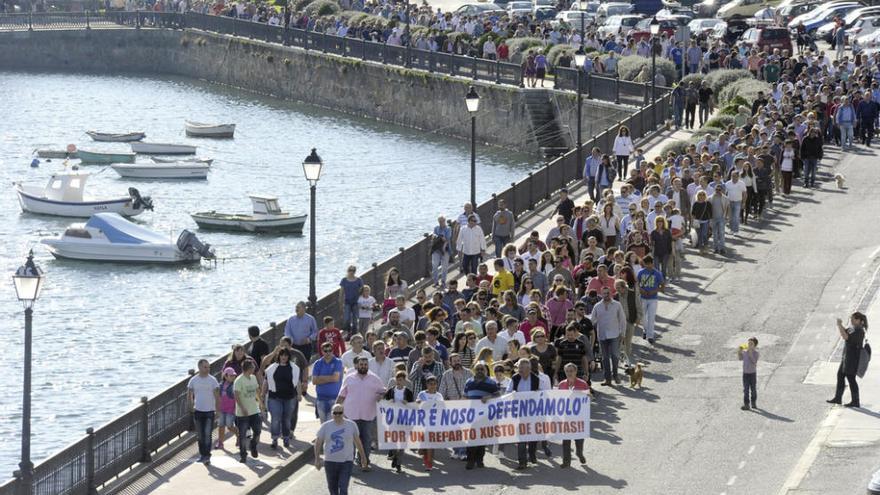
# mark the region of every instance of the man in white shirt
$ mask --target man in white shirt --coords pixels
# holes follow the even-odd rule
[[[369,359],[368,367],[369,371],[377,375],[384,384],[389,384],[394,373],[395,363],[390,359],[386,358],[385,349],[385,343],[378,339],[372,346],[374,357]]]
[[[462,261],[462,269],[465,274],[477,273],[477,268],[486,250],[486,244],[485,235],[482,229],[478,224],[478,220],[476,215],[472,214],[467,217],[467,225],[460,230],[457,243],[457,249]]]
[[[507,341],[503,336],[498,334],[498,326],[496,321],[488,321],[485,326],[486,336],[479,340],[476,347],[476,355],[478,355],[483,348],[491,348],[494,362],[502,360],[503,356],[507,349]]]
[[[341,357],[343,364],[345,375],[355,370],[355,363],[357,359],[362,357],[368,359],[372,357],[369,351],[364,348],[364,338],[359,334],[355,334],[350,341],[351,349],[347,350]]]
[[[398,310],[400,325],[411,330],[416,320],[415,310],[406,306],[406,298],[402,295],[398,295],[395,299],[396,305],[394,309]]]
[[[496,46],[494,42],[491,37],[487,37],[487,39],[484,43],[482,48],[483,50],[483,57],[490,60],[495,60],[496,56]]]
[[[602,366],[606,380],[601,385],[610,386],[612,377],[617,384],[622,383],[618,375],[619,353],[619,336],[626,330],[626,317],[621,304],[611,298],[611,290],[605,286],[602,290],[602,301],[594,306],[590,318],[596,330],[602,351]]]
[[[747,201],[748,193],[748,189],[744,182],[740,178],[740,173],[734,169],[731,174],[731,179],[725,183],[727,193],[727,197],[730,203],[730,227],[733,235],[737,235],[739,228],[741,211],[744,203]]]

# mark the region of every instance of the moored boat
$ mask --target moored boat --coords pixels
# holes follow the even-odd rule
[[[199,162],[171,162],[169,163],[144,163],[122,164],[112,164],[111,167],[122,177],[146,179],[206,179],[210,168],[210,164]]]
[[[214,160],[210,158],[190,157],[184,158],[182,157],[172,158],[150,157],[151,160],[156,163],[179,163],[183,162],[188,163],[193,162],[200,163],[204,163],[208,165],[212,164]]]
[[[138,141],[144,139],[146,135],[144,132],[112,133],[106,133],[95,131],[87,131],[86,134],[90,136],[94,141],[105,142],[127,142]]]
[[[181,144],[143,142],[132,142],[130,145],[133,152],[143,154],[196,154],[196,146]]]
[[[77,156],[81,161],[82,163],[91,164],[129,163],[134,163],[136,157],[136,153],[108,153],[87,151],[81,149],[77,151]]]
[[[91,261],[148,263],[186,263],[197,262],[202,258],[210,259],[215,257],[210,245],[203,243],[192,233],[186,230],[182,231],[175,243],[170,238],[133,223],[114,213],[99,213],[94,215],[85,223],[78,223],[70,225],[61,236],[41,240],[55,258]]]
[[[35,152],[39,158],[57,159],[61,159],[68,158],[73,159],[78,158],[78,151],[69,152],[64,150],[42,149],[37,149]]]
[[[229,214],[212,211],[190,214],[200,229],[261,233],[301,233],[308,215],[292,215],[280,209],[277,197],[262,195],[250,195],[253,207],[253,214]]]
[[[233,138],[236,124],[212,124],[190,121],[186,121],[185,124],[186,134],[189,136],[200,137],[223,138]]]
[[[135,216],[140,214],[144,211],[153,209],[151,197],[142,197],[137,189],[129,188],[127,196],[96,198],[85,193],[85,186],[90,174],[84,173],[53,174],[45,187],[30,186],[19,183],[14,183],[21,208],[26,212],[67,217],[89,217],[95,213],[112,212],[127,216]]]

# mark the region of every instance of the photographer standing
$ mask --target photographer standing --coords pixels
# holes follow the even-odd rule
[[[743,397],[744,405],[740,408],[743,410],[756,409],[756,401],[757,395],[756,391],[757,379],[757,365],[759,357],[759,353],[757,350],[758,341],[756,337],[750,337],[746,345],[740,346],[737,350],[737,356],[743,363]]]
[[[841,337],[844,341],[844,353],[837,374],[837,380],[835,396],[826,402],[833,404],[841,404],[845,386],[844,379],[849,382],[851,397],[851,401],[845,404],[845,407],[860,407],[859,390],[856,378],[862,349],[868,324],[866,316],[859,312],[854,312],[850,319],[851,326],[847,329],[843,325],[841,319],[837,318],[837,326]]]

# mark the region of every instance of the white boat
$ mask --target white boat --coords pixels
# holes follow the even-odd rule
[[[190,121],[186,121],[185,126],[187,136],[221,138],[233,138],[236,124],[212,124]]]
[[[248,232],[285,233],[301,233],[308,215],[297,215],[293,216],[280,210],[277,197],[262,195],[249,195],[253,205],[253,214],[226,214],[213,211],[190,214],[200,229]]]
[[[203,163],[210,165],[212,164],[214,160],[210,158],[191,157],[187,158],[169,158],[151,157],[151,160],[156,163],[175,163],[184,162],[188,163],[192,162]]]
[[[130,222],[116,213],[99,213],[94,215],[85,223],[78,223],[70,225],[61,236],[45,239],[41,241],[55,258],[94,261],[129,262],[185,263],[214,258],[214,254],[210,245],[201,243],[194,234],[186,230],[182,231],[175,243],[170,238]]]
[[[104,133],[96,131],[88,131],[85,133],[95,141],[104,142],[126,142],[139,141],[145,138],[145,132],[113,133]]]
[[[110,165],[121,177],[147,179],[206,179],[210,168],[210,164],[199,162],[170,162],[168,163],[145,163],[123,164],[114,164]]]
[[[133,152],[144,154],[196,154],[196,146],[180,144],[141,142],[132,142],[130,145]]]
[[[153,210],[153,205],[150,197],[142,197],[137,189],[130,187],[128,196],[122,196],[99,198],[95,198],[85,193],[85,185],[89,177],[88,173],[66,173],[52,175],[45,187],[30,186],[15,182],[15,187],[22,210],[26,212],[67,217],[89,217],[95,213],[112,212],[127,216],[136,216],[147,210]]]

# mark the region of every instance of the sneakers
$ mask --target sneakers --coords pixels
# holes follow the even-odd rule
[[[290,446],[290,440],[289,438],[285,438],[284,437],[283,442],[284,447],[289,448]]]
[[[272,439],[270,446],[271,449],[276,450],[278,446],[278,442],[277,439]]]
[[[741,406],[741,410],[747,411],[750,410],[750,406],[747,404],[743,404],[745,405]]]
[[[246,463],[247,455],[245,454],[241,454],[239,460],[240,463]]]

